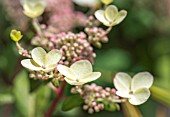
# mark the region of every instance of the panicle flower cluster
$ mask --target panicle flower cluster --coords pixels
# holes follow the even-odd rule
[[[93,52],[93,48],[90,44],[86,39],[86,35],[82,32],[81,32],[77,34],[71,33],[73,32],[67,32],[69,33],[61,32],[63,33],[55,34],[49,33],[45,33],[44,37],[43,38],[39,37],[38,36],[32,39],[32,43],[33,45],[37,45],[47,47],[49,50],[54,49],[59,49],[63,56],[60,61],[59,63],[62,64],[69,66],[73,63],[78,60],[86,59],[92,62],[93,64],[93,61],[96,56],[97,55]]]
[[[11,0],[1,0],[0,2],[2,6],[6,13],[6,16],[10,22],[14,25],[16,25],[19,29],[20,27],[20,30],[24,31],[28,29],[28,26],[30,19],[23,14],[22,10],[23,10],[21,5],[20,4],[20,0],[16,0],[12,2]]]
[[[94,84],[88,85],[89,84],[84,85],[81,87],[79,87],[77,86],[71,89],[71,92],[75,94],[75,93],[79,93],[84,100],[85,100],[85,104],[83,105],[83,109],[86,110],[91,114],[95,112],[98,112],[105,109],[105,111],[108,106],[109,105],[113,105],[115,108],[115,110],[119,110],[119,105],[117,104],[126,100],[122,99],[119,99],[119,96],[116,95],[116,90],[113,88],[108,87],[104,88],[100,87],[102,86],[97,86],[97,85],[93,83]]]
[[[100,42],[106,43],[107,41],[108,43],[108,39],[107,34],[111,31],[109,30],[103,30],[102,28],[98,27],[99,22],[92,16],[90,16],[86,24],[85,31],[87,33],[88,37],[89,38],[87,38],[90,43],[99,48],[101,47],[101,43]]]
[[[86,19],[87,19],[86,15],[81,12],[75,11],[74,8],[72,0],[48,0],[47,5],[47,7],[44,15],[46,18],[44,19],[47,19],[48,31],[58,33],[64,31],[69,31],[75,27],[81,25],[79,26],[84,26],[85,24]]]

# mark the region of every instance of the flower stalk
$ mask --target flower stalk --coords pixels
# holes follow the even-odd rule
[[[51,116],[53,113],[57,105],[63,96],[64,91],[66,84],[66,83],[67,82],[63,81],[61,88],[59,91],[58,95],[54,100],[48,111],[45,115],[44,117],[51,117]]]

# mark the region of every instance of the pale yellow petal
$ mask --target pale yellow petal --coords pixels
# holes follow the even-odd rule
[[[121,97],[128,98],[130,97],[129,92],[116,91],[116,94]]]
[[[33,49],[31,53],[33,59],[37,64],[41,66],[41,67],[45,65],[45,61],[46,51],[41,47],[37,47]]]
[[[78,82],[75,80],[70,79],[66,77],[65,78],[64,77],[65,81],[71,85],[83,85],[85,83],[83,82]]]
[[[38,71],[42,70],[42,68],[36,65],[36,63],[31,59],[25,59],[21,61],[21,65],[26,68],[32,70]]]
[[[124,20],[127,15],[127,11],[123,10],[121,10],[118,14],[116,20],[115,21],[115,25],[119,24],[120,23]]]
[[[34,2],[36,3],[31,2],[27,2],[23,5],[24,11],[23,10],[24,14],[31,18],[34,18],[39,16],[44,12],[45,6],[43,3],[39,2]]]
[[[110,25],[109,21],[105,18],[105,14],[104,10],[97,10],[95,13],[95,17],[101,22],[105,25],[107,26],[111,26]]]
[[[113,80],[115,88],[118,90],[120,95],[128,94],[130,91],[131,82],[131,78],[128,74],[121,72],[119,72],[119,74],[118,72]]]
[[[153,76],[148,72],[142,72],[137,74],[133,77],[132,81],[131,86],[132,91],[134,91],[141,88],[150,88],[152,86],[153,82]]]
[[[62,56],[62,55],[58,50],[54,49],[55,50],[51,50],[48,54],[47,52],[45,63],[45,67],[50,67],[50,68],[54,66],[55,68],[57,65],[57,64],[61,58]]]
[[[100,1],[106,5],[110,4],[114,1],[112,0],[102,0]]]
[[[74,80],[75,81],[77,79],[76,76],[72,70],[68,67],[64,65],[58,65],[57,68],[60,73],[66,77],[68,78],[66,79]]]
[[[87,60],[82,60],[78,61],[74,63],[70,66],[70,68],[76,75],[78,79],[81,79],[82,78],[90,73],[92,73],[92,67],[91,63]]]
[[[97,80],[101,75],[101,73],[99,72],[92,72],[92,73],[88,75],[81,79],[79,79],[80,81],[85,83]]]
[[[116,6],[112,5],[111,5],[107,7],[105,11],[105,15],[106,19],[110,22],[114,22],[114,21],[117,17],[118,14],[118,10]]]
[[[147,101],[150,96],[150,92],[149,89],[145,88],[141,88],[143,89],[139,89],[134,92],[129,100],[130,103],[134,105],[138,105],[142,104]]]

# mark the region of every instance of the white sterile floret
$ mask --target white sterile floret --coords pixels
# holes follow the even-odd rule
[[[74,0],[72,1],[81,6],[87,7],[91,7],[95,6],[101,2],[98,0]]]
[[[58,63],[62,56],[62,55],[59,51],[55,49],[50,51],[51,52],[46,53],[46,52],[43,48],[39,47],[37,47],[33,49],[31,53],[32,59],[25,59],[21,61],[22,66],[31,70],[37,71],[41,71],[41,70],[45,72],[48,72],[52,70],[57,67],[57,63]]]
[[[115,5],[111,5],[109,6],[104,10],[97,10],[95,13],[95,17],[101,22],[105,25],[108,26],[114,26],[118,24],[124,20],[124,19],[127,15],[127,11],[124,10],[118,11],[117,7]]]
[[[35,18],[43,14],[43,13],[45,9],[46,4],[44,0],[39,0],[35,1],[31,1],[23,2],[23,10],[24,8],[23,12],[25,15],[31,18]]]
[[[150,73],[146,72],[142,72],[137,74],[131,79],[131,78],[128,74],[120,72],[121,73],[117,73],[114,79],[114,83],[115,87],[117,90],[116,94],[121,97],[128,98],[129,102],[134,105],[139,105],[147,101],[147,100],[150,96],[150,92],[149,88],[152,86],[153,82],[153,77]]]
[[[60,73],[65,76],[65,81],[71,85],[82,85],[88,82],[94,81],[94,80],[98,79],[101,75],[101,73],[99,72],[93,72],[91,63],[87,60],[82,60],[78,61],[74,63],[70,66],[70,68],[66,66],[62,65],[58,65],[57,68]]]

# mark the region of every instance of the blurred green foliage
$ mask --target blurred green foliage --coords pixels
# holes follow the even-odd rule
[[[154,75],[155,79],[155,85],[163,88],[170,91],[170,32],[170,7],[167,0],[161,0],[161,5],[159,0],[152,1],[146,0],[115,0],[115,4],[117,5],[119,9],[126,9],[128,12],[127,18],[119,25],[113,28],[109,36],[109,43],[103,44],[102,50],[96,49],[95,52],[97,53],[97,57],[95,60],[94,68],[102,72],[102,76],[98,81],[97,79],[97,84],[104,86],[108,86],[113,87],[112,79],[115,73],[121,71],[132,73],[143,71],[149,71]],[[53,93],[51,93],[51,89],[45,85],[32,92],[30,90],[31,85],[35,82],[28,78],[26,71],[21,71],[20,58],[15,47],[14,43],[9,38],[10,31],[14,26],[9,21],[5,15],[5,11],[0,7],[0,75],[0,116],[3,117],[42,117],[50,105],[52,101],[56,95]],[[112,116],[121,117],[123,116],[122,111],[116,112],[102,112],[90,115],[83,111],[81,107],[77,108],[67,112],[61,112],[61,101],[54,114],[54,116],[62,116],[69,117],[73,116],[90,117],[101,117],[105,116],[112,117]],[[150,100],[139,107],[144,117],[155,117],[159,107],[160,107],[161,103],[158,103],[152,100]],[[33,33],[30,33],[26,36],[31,37]],[[30,41],[27,38],[25,41],[26,42]]]

